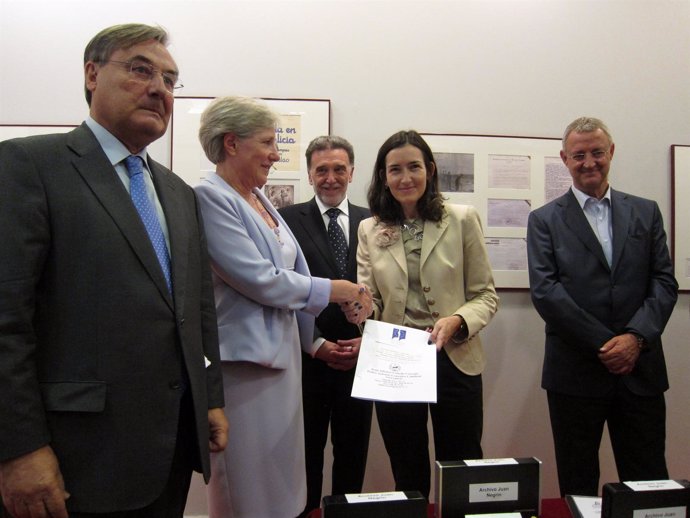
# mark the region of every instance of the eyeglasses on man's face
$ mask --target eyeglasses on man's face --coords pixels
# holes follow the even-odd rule
[[[121,65],[125,67],[131,76],[137,80],[144,82],[149,82],[153,80],[156,74],[160,74],[163,80],[164,87],[171,94],[175,90],[183,87],[176,74],[161,71],[148,62],[137,59],[129,61],[108,60],[104,63],[112,63]]]
[[[601,160],[607,156],[607,150],[595,150],[588,154],[590,154],[594,160]],[[576,162],[583,162],[586,158],[588,153],[576,153],[569,156],[570,159]]]

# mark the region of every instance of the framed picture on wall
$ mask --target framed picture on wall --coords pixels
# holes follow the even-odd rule
[[[560,158],[561,138],[422,133],[432,150],[437,161],[440,188],[444,196],[452,203],[473,205],[479,213],[485,235],[485,240],[497,288],[524,289],[529,287],[527,264],[526,237],[527,219],[530,211],[565,193],[572,183],[570,174]]]
[[[76,125],[45,125],[23,124],[18,125],[0,124],[0,141],[16,138],[30,136],[57,133],[62,133],[67,132],[78,126]]]
[[[310,141],[317,136],[330,134],[330,100],[320,99],[287,99],[263,98],[262,100],[280,115],[280,122],[276,130],[276,138],[281,159],[275,163],[267,185],[284,185],[282,193],[285,199],[292,195],[292,203],[306,201],[312,196],[309,191],[299,187],[308,180],[305,152]],[[210,171],[215,171],[215,167],[206,157],[197,138],[201,114],[214,98],[210,97],[176,97],[172,119],[171,158],[172,169],[191,185],[196,185]]]
[[[301,195],[301,179],[296,177],[294,178],[270,178],[263,189],[264,193],[275,208],[278,209],[298,203],[303,199]],[[313,193],[311,190],[308,194],[309,199]]]
[[[672,191],[671,206],[671,253],[674,264],[674,273],[679,285],[679,291],[690,291],[690,239],[686,239],[690,232],[690,206],[687,202],[688,193],[690,193],[690,145],[671,145],[671,154]]]

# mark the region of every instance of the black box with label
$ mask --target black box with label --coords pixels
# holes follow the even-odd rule
[[[463,518],[467,514],[503,513],[512,512],[530,513],[535,516],[539,514],[540,496],[540,476],[541,460],[530,458],[469,460],[463,461],[436,461],[435,508],[435,518]]]
[[[387,518],[391,517],[400,518],[427,518],[427,501],[419,491],[405,491],[404,497],[390,500],[392,493],[375,493],[355,495],[361,497],[361,501],[348,502],[346,496],[338,495],[324,496],[322,500],[322,518]]]
[[[661,481],[629,482],[636,487],[634,488],[624,483],[608,483],[603,486],[602,499],[602,518],[690,518],[688,511],[690,507],[690,482],[686,480],[676,480],[674,481]]]

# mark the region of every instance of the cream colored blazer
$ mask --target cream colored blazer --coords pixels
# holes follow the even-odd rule
[[[440,222],[425,222],[420,261],[420,278],[423,292],[434,320],[455,314],[461,315],[469,329],[469,339],[463,342],[449,341],[444,347],[454,365],[463,372],[470,375],[481,374],[485,365],[485,358],[478,332],[488,324],[498,308],[498,299],[478,214],[472,206],[446,204],[444,216]],[[399,228],[380,224],[374,217],[362,221],[358,230],[359,243],[357,252],[358,281],[367,285],[373,294],[374,304],[373,319],[402,325],[408,290],[408,266]]]

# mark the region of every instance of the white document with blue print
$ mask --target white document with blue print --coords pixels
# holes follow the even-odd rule
[[[367,319],[364,328],[351,396],[357,398],[377,401],[396,402],[426,402],[435,403],[437,399],[436,370],[436,346],[429,343],[430,333],[416,329]]]

